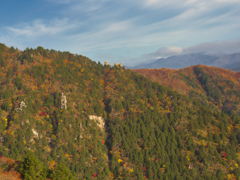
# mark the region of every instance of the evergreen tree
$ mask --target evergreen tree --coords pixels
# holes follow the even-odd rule
[[[55,167],[51,175],[50,175],[53,180],[73,180],[74,178],[70,170],[62,163],[61,163]]]
[[[47,171],[45,167],[42,164],[34,155],[31,151],[28,151],[27,155],[21,163],[20,162],[19,169],[19,173],[22,175],[23,179],[30,180],[41,179],[45,179],[47,175]]]

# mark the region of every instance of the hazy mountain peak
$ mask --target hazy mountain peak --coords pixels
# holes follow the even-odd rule
[[[140,64],[133,67],[128,67],[126,68],[133,69],[137,69],[146,68],[150,69],[157,68],[162,68],[164,67],[172,69],[179,69],[190,66],[195,65],[201,64],[209,66],[219,67],[228,69],[232,70],[237,69],[240,65],[240,53],[228,54],[216,54],[196,53],[191,53],[193,54],[189,54],[181,55],[171,56],[167,58],[162,58],[155,61],[151,63]]]

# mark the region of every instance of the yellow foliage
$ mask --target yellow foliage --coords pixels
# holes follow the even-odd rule
[[[120,158],[121,156],[119,151],[117,151],[116,153],[115,151],[115,156]]]
[[[56,136],[52,134],[51,138],[54,140],[56,139]]]
[[[229,174],[227,175],[228,179],[232,179],[235,178],[234,174]]]
[[[14,134],[14,131],[13,131],[9,134],[12,135]]]
[[[130,168],[129,171],[132,172],[133,172],[133,169]]]
[[[120,163],[124,161],[122,159],[118,159],[118,163]]]
[[[235,162],[235,167],[238,168],[238,164],[236,163]]]
[[[50,169],[54,167],[56,164],[56,162],[52,160],[53,161],[48,162],[49,167]]]
[[[4,130],[3,135],[6,135],[7,134],[7,130]]]

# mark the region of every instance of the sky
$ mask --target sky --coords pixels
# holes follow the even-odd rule
[[[0,2],[0,43],[4,43],[7,46],[13,46],[23,50],[27,47],[37,48],[37,46],[41,46],[47,49],[51,49],[69,52],[86,56],[95,61],[103,63],[108,60],[109,64],[120,63],[129,66],[133,66],[145,62],[150,62],[162,57],[192,53],[233,53],[240,52],[240,0],[135,0],[30,0],[13,0]]]

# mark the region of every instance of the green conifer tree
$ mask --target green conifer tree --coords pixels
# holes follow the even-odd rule
[[[34,180],[38,179],[40,180],[42,179],[46,179],[47,173],[46,169],[42,164],[34,155],[31,151],[28,151],[27,155],[21,163],[20,162],[19,168],[19,172],[22,176],[24,180]]]

